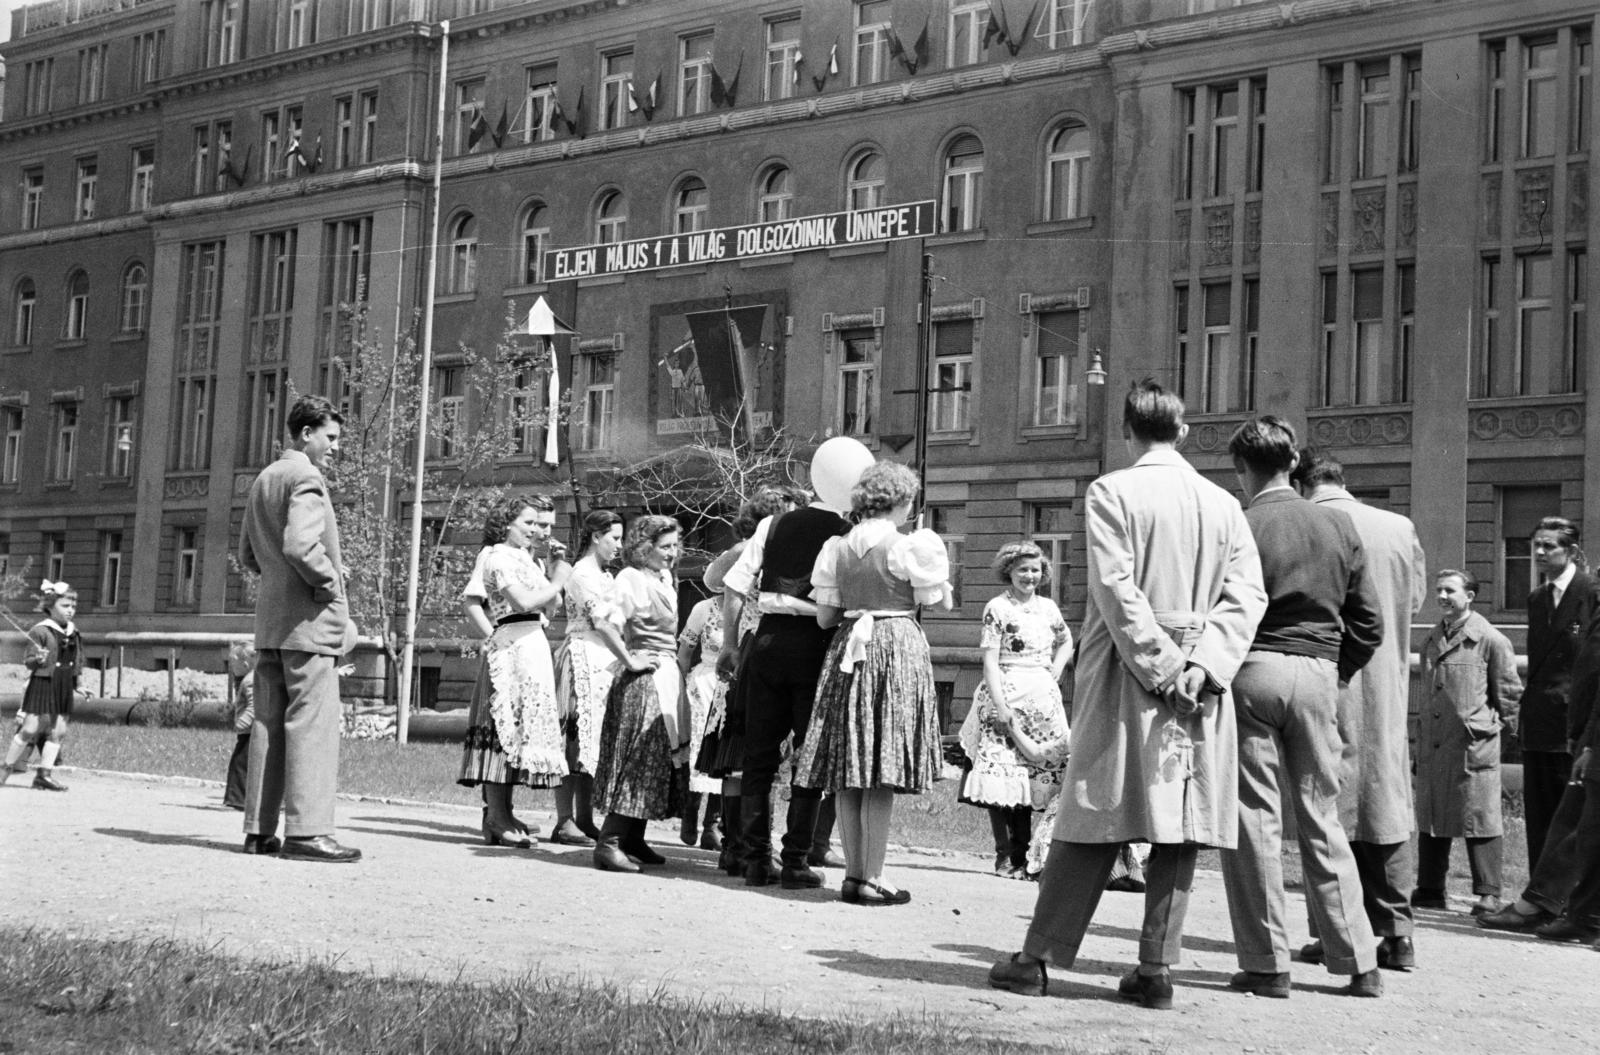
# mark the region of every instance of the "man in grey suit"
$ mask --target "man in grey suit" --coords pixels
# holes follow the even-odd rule
[[[1429,596],[1424,554],[1413,523],[1406,517],[1359,502],[1346,490],[1341,463],[1325,453],[1306,447],[1291,479],[1312,503],[1345,512],[1362,544],[1368,577],[1381,609],[1385,634],[1371,660],[1339,694],[1338,721],[1340,735],[1347,748],[1341,760],[1339,814],[1358,866],[1367,916],[1379,941],[1379,966],[1407,971],[1415,967],[1414,918],[1409,896],[1414,876],[1409,848],[1415,821],[1408,729],[1411,620]],[[1319,939],[1299,951],[1303,962],[1320,963],[1325,953]],[[1313,916],[1311,937],[1319,937]]]
[[[326,862],[354,862],[361,851],[341,845],[332,837],[341,712],[336,662],[355,645],[356,633],[347,604],[335,513],[321,472],[337,449],[343,419],[326,397],[304,396],[295,402],[287,421],[291,445],[255,479],[246,506],[240,550],[241,564],[260,575],[256,602],[255,641],[259,656],[255,677],[256,723],[251,737],[244,824],[244,852]],[[284,814],[284,840],[276,838],[280,806]]]

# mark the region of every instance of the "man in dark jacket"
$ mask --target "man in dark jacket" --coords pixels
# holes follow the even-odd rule
[[[1286,796],[1295,815],[1308,904],[1324,943],[1327,970],[1351,976],[1350,995],[1376,998],[1381,992],[1376,939],[1363,907],[1357,864],[1338,817],[1339,765],[1343,746],[1337,728],[1338,692],[1373,656],[1384,634],[1379,605],[1366,576],[1361,542],[1347,514],[1307,501],[1290,486],[1289,475],[1297,460],[1295,435],[1288,423],[1267,415],[1239,426],[1229,447],[1247,504],[1246,517],[1256,541],[1268,597],[1267,609],[1233,687],[1239,732],[1239,847],[1222,853],[1223,873],[1241,971],[1232,978],[1231,987],[1262,996],[1286,998],[1290,991],[1290,953],[1285,929],[1286,903],[1281,870],[1281,829]]]

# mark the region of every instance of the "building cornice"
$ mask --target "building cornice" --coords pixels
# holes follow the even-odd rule
[[[1265,3],[1220,11],[1113,34],[1099,41],[1098,52],[1108,60],[1122,55],[1268,30],[1283,29],[1308,23],[1402,7],[1437,6],[1437,0],[1291,0],[1291,2]]]
[[[400,25],[338,38],[334,40],[182,73],[163,79],[154,86],[153,94],[158,101],[229,89],[343,62],[351,58],[408,48],[421,50],[431,46],[433,35],[431,24],[409,21]]]

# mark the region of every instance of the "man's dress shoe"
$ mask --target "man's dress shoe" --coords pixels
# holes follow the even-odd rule
[[[1563,915],[1536,928],[1535,932],[1538,937],[1554,942],[1590,944],[1600,937],[1600,927],[1587,925]]]
[[[275,836],[263,836],[255,834],[248,834],[245,838],[242,852],[246,854],[261,855],[274,855],[279,853],[282,845],[281,840]]]
[[[1377,954],[1379,966],[1390,970],[1405,971],[1413,970],[1416,965],[1415,951],[1413,939],[1408,936],[1389,936],[1380,939]]]
[[[330,836],[321,835],[313,837],[296,838],[292,837],[285,839],[279,853],[281,858],[332,863],[351,863],[361,859],[361,850],[343,846]]]

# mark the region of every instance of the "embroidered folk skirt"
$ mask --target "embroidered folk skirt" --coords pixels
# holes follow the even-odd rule
[[[592,798],[598,810],[636,819],[657,820],[679,815],[682,807],[681,788],[674,776],[676,746],[664,710],[679,710],[677,668],[674,655],[660,653],[661,668],[653,672],[635,673],[623,670],[615,680],[606,704]]]
[[[980,806],[1044,808],[1060,790],[1065,756],[1053,764],[1034,765],[1018,754],[1009,736],[994,726],[995,706],[986,682],[980,682],[960,733],[961,746],[973,765],[964,782],[962,801]],[[1052,743],[1066,734],[1068,729],[1059,686],[1048,668],[1033,666],[1001,667],[1002,690],[1020,728],[1037,743]]]
[[[541,787],[555,786],[567,775],[565,744],[559,717],[551,652],[541,625],[531,620],[500,625],[487,643],[472,699],[459,784],[502,783]]]
[[[566,637],[555,657],[556,690],[561,709],[563,727],[569,738],[576,741],[577,764],[573,772],[594,774],[599,756],[601,732],[605,716],[606,705],[615,676],[618,661],[597,635],[586,633]]]
[[[712,729],[719,728],[724,724],[726,705],[727,683],[717,675],[715,664],[700,663],[685,676],[684,690],[687,696],[691,718],[689,742],[703,749],[706,739],[714,734]],[[696,793],[720,793],[722,779],[700,765],[701,758],[698,754],[689,772],[689,791]]]

